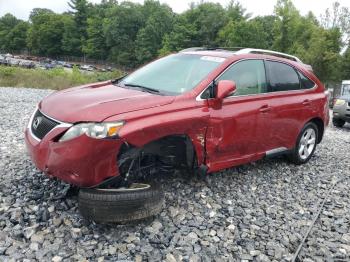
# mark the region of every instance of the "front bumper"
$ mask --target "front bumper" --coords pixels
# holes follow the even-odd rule
[[[83,135],[68,141],[62,142],[56,142],[55,138],[68,129],[59,127],[49,132],[42,140],[38,140],[27,127],[25,134],[25,140],[27,149],[30,156],[36,167],[46,174],[50,176],[56,177],[68,183],[81,187],[91,187],[99,184],[108,178],[119,175],[117,164],[117,155],[122,144],[122,140],[116,139],[96,139]]]

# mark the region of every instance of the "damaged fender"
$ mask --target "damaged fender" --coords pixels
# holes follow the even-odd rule
[[[106,119],[105,121],[125,120],[125,124],[119,133],[119,137],[125,142],[135,147],[140,148],[154,141],[171,136],[185,136],[189,138],[192,143],[197,159],[198,166],[205,164],[205,141],[207,126],[209,115],[208,110],[203,109],[203,104],[206,104],[206,101],[197,101],[197,106],[184,100],[182,109],[172,110],[171,105],[165,106],[163,111],[159,113],[158,109],[155,114],[153,109],[148,109],[141,112],[139,117],[133,113],[133,119],[128,119],[128,114],[120,115]]]

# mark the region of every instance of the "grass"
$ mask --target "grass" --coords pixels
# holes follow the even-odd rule
[[[124,74],[122,71],[116,70],[112,72],[81,72],[78,68],[74,68],[70,72],[62,68],[57,68],[49,70],[39,69],[26,69],[18,67],[12,67],[0,66],[0,86],[9,87],[22,87],[44,89],[50,89],[59,90],[71,87],[89,83],[104,81],[118,78]]]

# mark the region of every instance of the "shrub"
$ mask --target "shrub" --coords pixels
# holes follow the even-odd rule
[[[52,89],[59,90],[79,85],[96,82],[104,81],[117,78],[124,74],[122,71],[116,70],[112,72],[82,72],[76,67],[71,70],[67,70],[63,68],[56,68],[51,70],[37,69],[27,69],[16,67],[10,67],[0,66],[0,86],[13,87],[24,87],[46,89]]]

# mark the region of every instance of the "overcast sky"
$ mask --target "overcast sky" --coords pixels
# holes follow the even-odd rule
[[[0,16],[1,16],[7,13],[11,13],[17,17],[23,19],[28,19],[30,11],[34,8],[48,8],[56,12],[60,13],[68,10],[67,0],[0,0]],[[259,15],[265,15],[272,14],[274,6],[278,0],[240,0],[240,3],[246,8],[248,12],[253,14],[254,16]],[[302,14],[305,14],[309,11],[313,11],[317,17],[321,14],[323,14],[326,8],[330,7],[335,0],[293,0],[295,5]],[[175,12],[181,12],[187,9],[190,2],[199,2],[196,0],[160,0],[160,2],[169,4]],[[230,0],[206,0],[209,2],[218,2],[225,6]],[[346,6],[350,8],[350,0],[338,0],[342,6]],[[143,0],[130,0],[133,2],[143,2]],[[90,2],[98,2],[101,0],[90,0]]]

